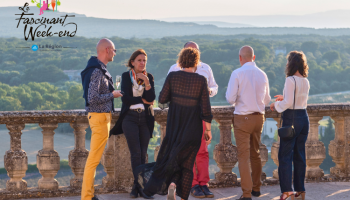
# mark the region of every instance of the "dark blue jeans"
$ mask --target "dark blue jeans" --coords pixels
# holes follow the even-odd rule
[[[129,110],[122,123],[122,127],[125,135],[130,152],[131,156],[131,164],[133,172],[136,167],[142,164],[145,164],[146,160],[147,150],[149,144],[150,136],[149,129],[147,123],[145,111],[139,113],[133,110]],[[135,173],[134,176],[134,183],[137,183],[137,178]]]
[[[278,155],[279,163],[278,171],[280,183],[281,192],[288,192],[293,191],[292,186],[292,178],[293,168],[292,163],[294,166],[294,179],[293,181],[294,191],[305,191],[304,183],[306,168],[305,145],[308,136],[309,130],[309,120],[306,109],[296,109],[294,115],[294,127],[296,135],[293,139],[280,139],[280,146]],[[292,125],[293,115],[293,109],[288,109],[283,112],[283,126]]]

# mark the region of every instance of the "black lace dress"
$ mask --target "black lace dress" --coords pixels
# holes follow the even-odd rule
[[[159,97],[159,103],[165,103],[170,102],[167,120],[166,135],[162,143],[156,162],[138,166],[135,171],[138,176],[138,182],[144,190],[145,194],[152,195],[156,194],[165,195],[168,193],[167,189],[171,182],[175,183],[177,187],[176,189],[177,195],[184,199],[188,199],[193,179],[193,167],[196,156],[201,144],[202,132],[203,134],[202,120],[211,123],[212,118],[207,81],[206,78],[198,74],[181,71],[171,72],[167,77]]]

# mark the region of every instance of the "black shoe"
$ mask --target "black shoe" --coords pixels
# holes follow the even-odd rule
[[[138,192],[136,187],[137,187],[135,183],[132,188],[132,190],[130,194],[130,198],[137,198],[138,196]]]
[[[136,188],[141,197],[145,198],[146,199],[154,199],[154,197],[150,195],[147,195],[139,185],[137,185]]]
[[[206,197],[202,190],[199,186],[200,185],[195,185],[191,190],[191,195],[196,198],[204,198]]]
[[[238,199],[236,200],[252,200],[252,198],[248,197],[243,197],[243,195]]]
[[[256,197],[259,197],[261,195],[260,191],[256,191],[252,190],[251,194]]]
[[[91,199],[94,200],[100,200],[95,196]]]
[[[211,192],[207,186],[208,185],[203,185],[205,186],[200,186],[200,187],[204,194],[206,198],[214,198],[214,194]]]

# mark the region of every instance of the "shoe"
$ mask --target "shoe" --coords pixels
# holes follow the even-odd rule
[[[139,195],[140,193],[140,196],[146,199],[154,199],[154,197],[150,195],[147,195],[139,185],[137,185],[136,188],[138,192]]]
[[[304,191],[300,192],[296,192],[295,197],[297,198],[301,196],[301,199],[304,200],[305,200],[306,192]]]
[[[130,194],[130,198],[137,198],[138,197],[138,193],[136,184],[134,184],[132,188],[132,190]]]
[[[91,199],[94,200],[100,200],[95,196]]]
[[[203,198],[207,197],[205,195],[199,186],[200,185],[195,185],[191,190],[191,195],[196,198]]]
[[[251,194],[256,197],[259,197],[261,195],[260,191],[256,191],[252,190]]]
[[[175,184],[170,184],[172,185],[169,185],[168,191],[167,200],[176,200],[176,195],[175,197],[176,192],[176,188]]]
[[[238,199],[236,200],[252,200],[252,198],[248,197],[243,197],[243,195]]]
[[[290,194],[290,192],[286,192],[282,193],[282,195],[280,196],[280,200],[285,200],[289,199],[290,196],[291,198],[291,200],[294,200],[294,193]],[[284,199],[283,196],[286,195],[286,196]]]
[[[200,187],[204,194],[206,198],[214,198],[214,194],[211,192],[207,186],[208,185],[202,185],[204,186],[200,186]]]

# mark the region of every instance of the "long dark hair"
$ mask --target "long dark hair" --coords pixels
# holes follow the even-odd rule
[[[308,72],[309,68],[307,64],[307,59],[305,55],[302,51],[292,51],[288,54],[287,58],[287,62],[288,61],[286,66],[285,73],[288,78],[288,76],[292,76],[298,71],[304,77],[308,77]]]

